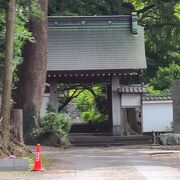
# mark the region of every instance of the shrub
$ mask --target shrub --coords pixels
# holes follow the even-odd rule
[[[40,124],[40,128],[36,129],[33,130],[32,135],[35,139],[42,142],[49,138],[50,136],[57,137],[52,139],[58,139],[60,145],[67,146],[69,143],[69,133],[71,126],[71,121],[70,117],[66,114],[61,113],[59,114],[54,112],[50,112],[52,113],[49,113],[41,119]]]
[[[94,110],[91,111],[89,112],[90,111],[82,112],[83,120],[86,122],[99,122],[104,121],[105,117],[104,115]]]

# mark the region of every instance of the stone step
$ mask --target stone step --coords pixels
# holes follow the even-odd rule
[[[108,122],[106,121],[102,122],[96,123],[83,123],[73,124],[70,131],[72,133],[88,133],[86,132],[91,133],[104,133],[108,132]]]
[[[72,135],[70,136],[71,142],[72,145],[79,146],[104,146],[119,145],[142,144],[148,144],[152,143],[152,137],[150,136],[145,136],[141,135],[135,136],[114,136],[92,135],[92,136],[88,134],[85,134],[81,135]]]

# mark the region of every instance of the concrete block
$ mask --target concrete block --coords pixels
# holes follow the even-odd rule
[[[4,160],[0,160],[0,170],[3,171],[13,171],[14,169],[14,160],[12,159],[2,159]]]
[[[29,164],[28,160],[24,159],[1,159],[0,162],[0,171],[25,171],[29,170]]]
[[[28,160],[22,159],[15,159],[14,163],[15,171],[25,171],[29,170],[29,164]]]

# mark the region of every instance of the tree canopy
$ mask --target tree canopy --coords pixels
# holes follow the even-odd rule
[[[152,79],[151,80],[150,85],[152,86],[156,89],[162,91],[168,91],[172,89],[172,84],[175,79],[180,79],[180,65],[176,64],[173,62],[167,67],[159,67],[158,72],[157,70],[156,76]]]
[[[22,62],[23,60],[22,55],[24,44],[27,40],[35,43],[35,40],[28,28],[27,25],[30,19],[40,17],[42,12],[41,12],[39,8],[38,1],[36,0],[30,0],[26,1],[18,0],[16,3],[16,7],[15,26],[14,46],[14,51],[13,66],[14,74],[13,78],[14,82],[17,82],[19,78],[18,77],[17,75],[18,67]],[[5,56],[5,34],[6,30],[5,26],[6,20],[5,14],[7,6],[7,1],[5,0],[1,0],[0,3],[0,53],[0,88],[2,87],[3,67]]]

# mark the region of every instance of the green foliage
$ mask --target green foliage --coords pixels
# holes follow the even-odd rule
[[[151,94],[161,94],[161,91],[159,90],[154,89],[154,87],[150,85],[148,85],[147,90],[148,93]]]
[[[100,113],[95,109],[90,110],[92,111],[82,112],[82,115],[84,122],[99,122],[104,121],[105,118],[103,114]]]
[[[18,66],[21,64],[22,60],[22,51],[24,44],[27,40],[31,42],[35,42],[34,38],[32,37],[32,33],[30,32],[29,31],[26,26],[30,19],[30,14],[27,14],[28,8],[27,4],[31,2],[27,1],[26,3],[26,7],[23,3],[23,1],[20,2],[22,3],[17,3],[16,14],[14,24],[15,28],[14,45],[14,50],[13,69],[13,82],[17,82],[18,80],[17,71],[18,73]],[[5,57],[5,34],[6,30],[5,26],[6,20],[5,10],[1,10],[0,13],[0,87],[2,86],[3,68],[4,70],[3,66]],[[36,17],[38,17],[38,11],[33,11],[32,13],[31,11],[31,16]],[[35,1],[30,1],[33,2],[35,6]],[[36,8],[38,7],[36,4]]]
[[[49,15],[60,15],[69,16],[71,15],[76,16],[80,15],[78,16],[99,15],[103,15],[122,14],[127,13],[127,11],[126,9],[122,9],[121,6],[123,5],[123,1],[115,0],[111,1],[107,0],[95,0],[97,1],[87,0],[52,0],[50,1],[49,2]]]
[[[175,16],[177,16],[180,20],[180,3],[179,3],[177,4],[176,5],[174,9],[175,9]]]
[[[126,2],[130,2],[135,8],[138,14],[139,24],[145,27],[146,54],[148,67],[144,77],[144,81],[148,83],[150,79],[154,77],[159,67],[166,67],[173,61],[180,64],[180,36],[179,37],[180,31],[180,22],[178,18],[179,10],[179,0],[172,1],[168,1],[164,0],[160,1],[152,0],[126,0]]]
[[[84,112],[92,110],[95,103],[94,97],[90,91],[86,90],[78,96],[76,100],[77,106],[78,109],[82,112]]]
[[[124,0],[124,2],[128,2],[131,3],[136,10],[142,9],[145,5],[145,2],[142,0]]]
[[[19,70],[18,69],[19,65],[23,62],[22,55],[22,50],[24,45],[26,41],[34,42],[35,44],[35,40],[32,36],[32,33],[28,30],[27,26],[29,22],[30,21],[39,18],[43,17],[41,16],[43,15],[39,5],[38,0],[17,0],[16,3],[16,14],[14,24],[15,28],[14,45],[14,49],[13,70],[13,81],[14,83],[18,81],[19,80],[18,75],[17,76]],[[0,9],[0,89],[2,86],[3,71],[3,67],[5,56],[5,34],[6,30],[5,26],[6,20],[6,12],[7,2],[9,2],[5,0],[1,0]]]
[[[41,119],[40,124],[40,128],[36,129],[35,128],[31,134],[31,135],[33,138],[38,139],[42,141],[47,134],[53,135],[59,138],[61,144],[66,145],[68,145],[69,141],[69,133],[71,126],[71,120],[67,114],[63,114],[63,113],[60,114],[52,112],[50,114],[49,112],[46,116]]]
[[[160,91],[164,90],[168,90],[172,88],[172,82],[176,79],[180,79],[180,65],[173,63],[175,62],[171,63],[168,67],[161,68],[161,66],[157,72],[156,76],[152,79],[150,84],[155,88],[153,89],[162,90]]]
[[[103,92],[102,93],[103,87],[102,89],[103,85],[96,85],[90,90],[84,90],[76,99],[77,108],[81,111],[83,119],[86,122],[95,122],[104,121],[105,119],[105,112],[104,110],[105,104],[100,104],[105,101],[105,96]],[[99,101],[102,100],[104,101]]]
[[[38,0],[17,0],[17,14],[20,15],[22,15],[20,16],[24,18],[22,19],[26,18],[28,20],[33,20],[41,18],[43,16],[43,12],[41,10]]]
[[[71,125],[71,120],[67,115],[67,114],[50,113],[48,114],[43,118],[42,119],[40,123],[40,125],[44,130],[46,132],[53,133],[58,136],[61,137],[65,136],[69,132]]]

